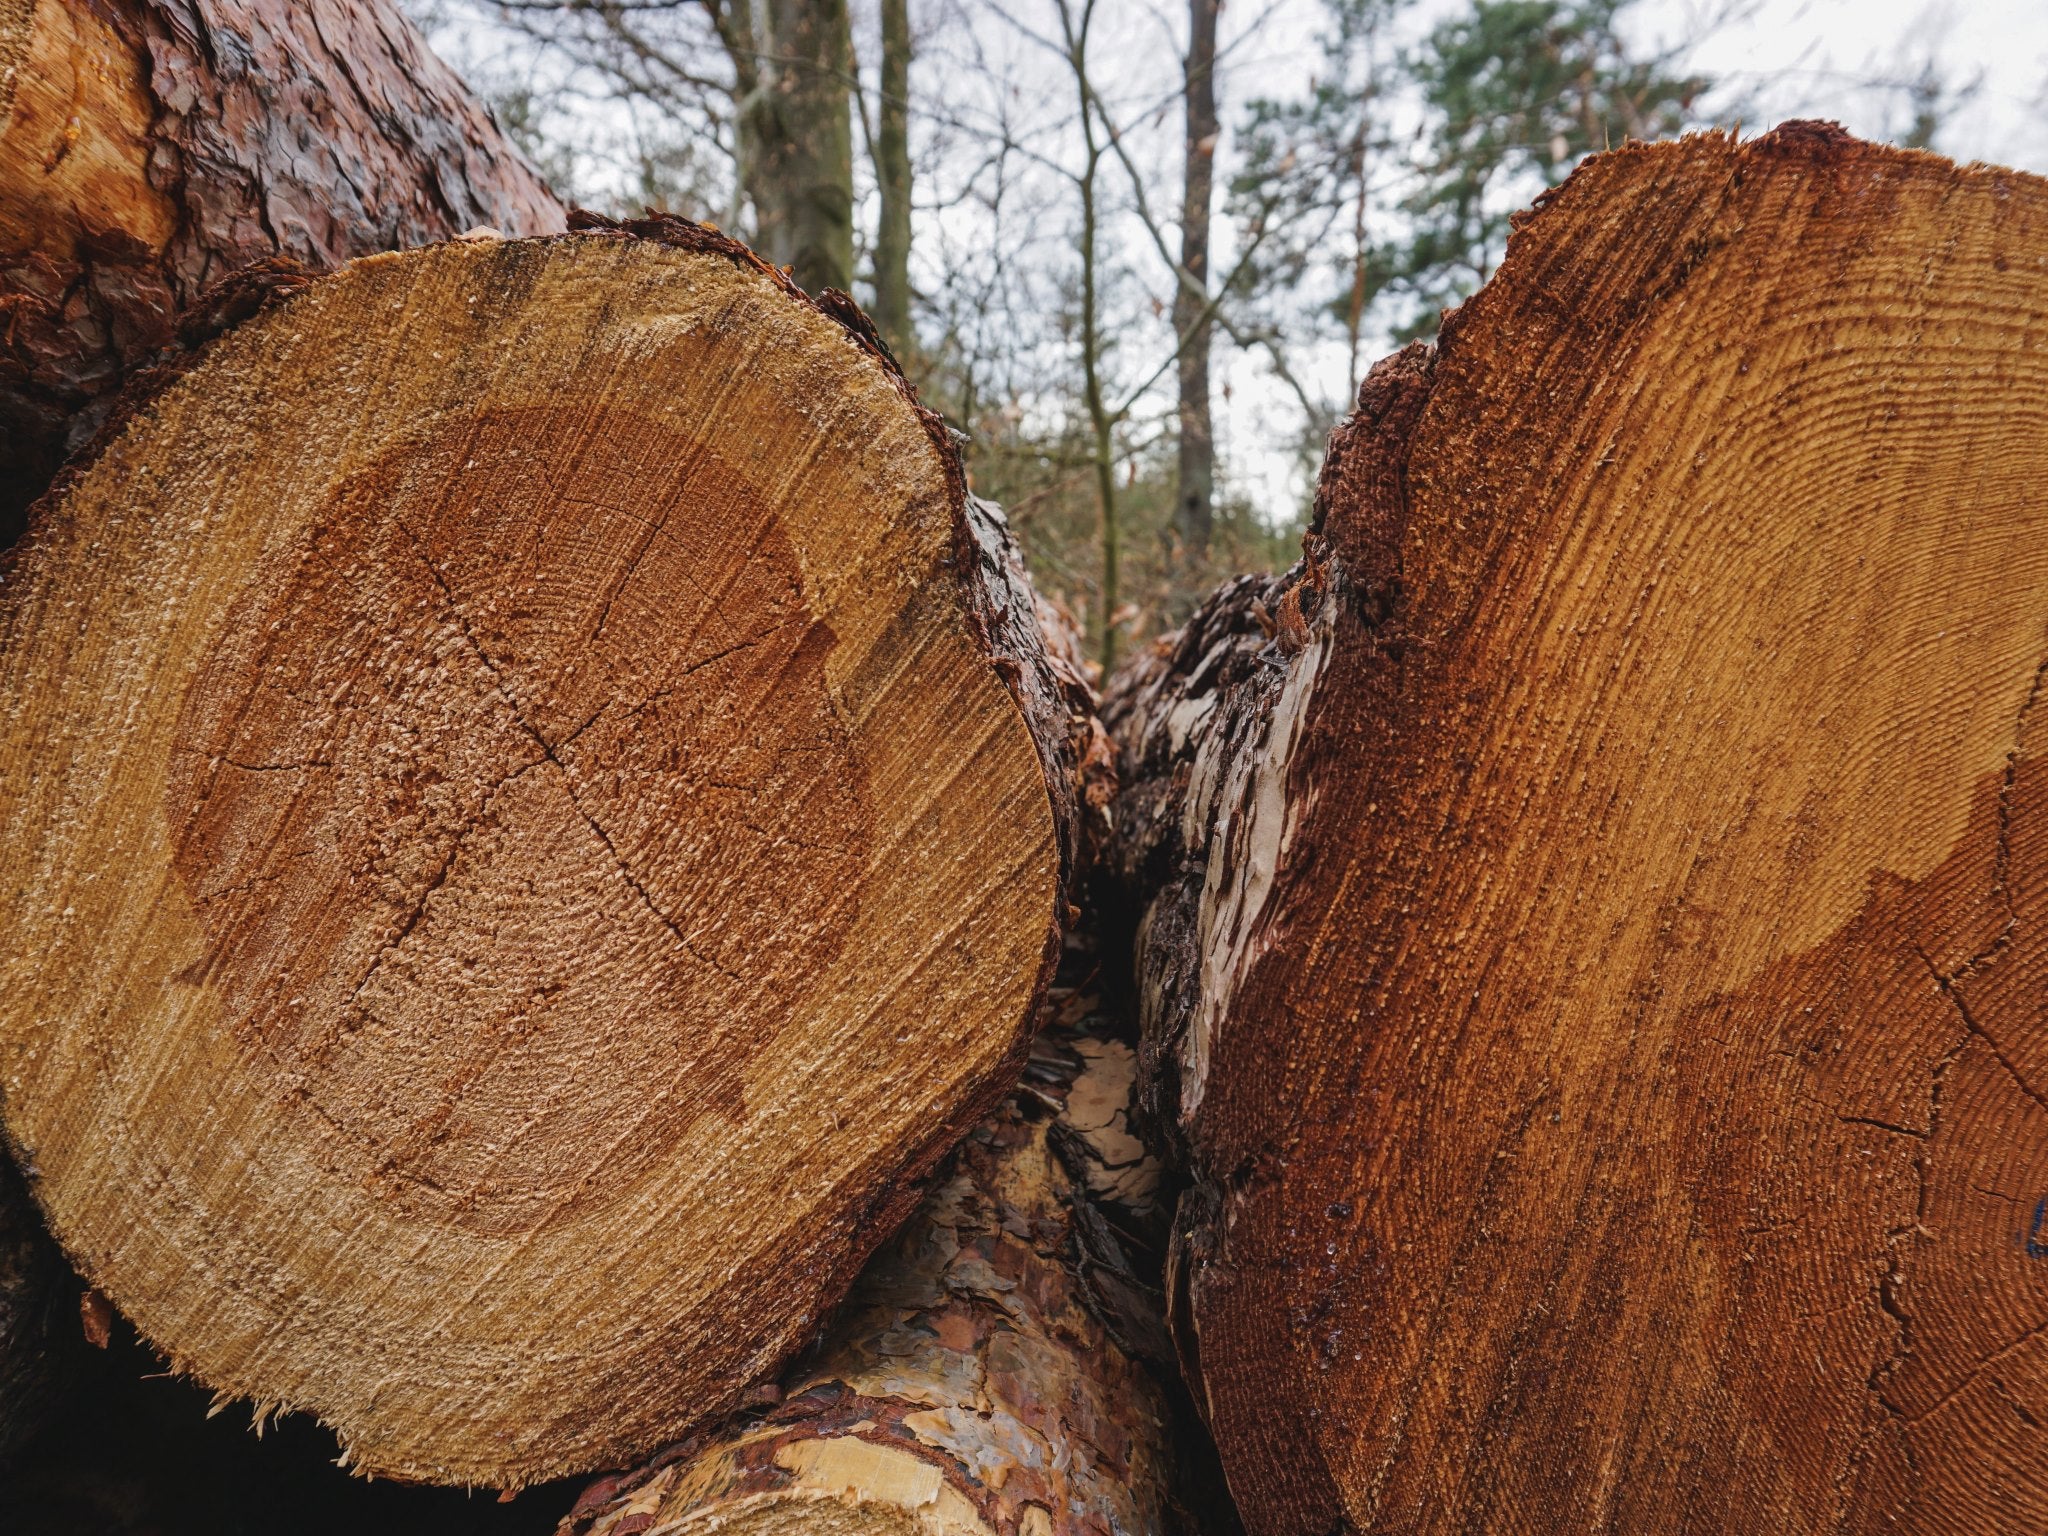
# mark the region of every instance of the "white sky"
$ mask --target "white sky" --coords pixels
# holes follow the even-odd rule
[[[1712,72],[1752,79],[1775,118],[1795,114],[1835,117],[1863,137],[1882,137],[1901,122],[1897,101],[1890,120],[1859,82],[1896,68],[1899,59],[1931,56],[1957,81],[1982,73],[1982,86],[1951,122],[1940,147],[1960,159],[1984,159],[2048,174],[2048,0],[1801,0],[1765,6],[1755,18],[1708,43],[1695,57]],[[1684,15],[1684,5],[1653,0],[1644,13]]]

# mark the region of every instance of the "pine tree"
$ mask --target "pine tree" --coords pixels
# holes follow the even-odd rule
[[[1484,282],[1504,250],[1512,215],[1538,187],[1560,181],[1583,156],[1626,141],[1671,136],[1685,125],[1691,105],[1710,84],[1704,76],[1675,70],[1671,53],[1643,56],[1634,49],[1619,24],[1631,0],[1476,0],[1469,11],[1437,26],[1408,60],[1408,69],[1421,91],[1429,120],[1420,186],[1403,203],[1413,229],[1393,254],[1389,284],[1410,302],[1398,333],[1404,338],[1433,331],[1440,309],[1457,304]]]

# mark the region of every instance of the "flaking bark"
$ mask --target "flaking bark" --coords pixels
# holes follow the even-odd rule
[[[1183,1062],[1200,986],[1199,908],[1217,825],[1235,811],[1217,778],[1221,770],[1247,753],[1266,727],[1287,659],[1271,618],[1292,578],[1244,574],[1220,586],[1180,629],[1155,641],[1114,674],[1103,698],[1102,721],[1118,747],[1118,782],[1110,873],[1133,898],[1138,913],[1134,959],[1142,1069],[1138,1092],[1146,1119],[1170,1145],[1179,1146]]]

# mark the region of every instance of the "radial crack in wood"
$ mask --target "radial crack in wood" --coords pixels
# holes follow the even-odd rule
[[[1496,277],[1425,346],[1382,363],[1330,447],[1305,565],[1277,588],[1237,588],[1120,679],[1104,709],[1124,748],[1120,864],[1142,891],[1153,1103],[1176,1123],[1199,1178],[1178,1219],[1175,1317],[1249,1526],[1259,1536],[1490,1530],[1973,1532],[2048,1528],[2047,1037],[2048,822],[2038,699],[2048,652],[2048,185],[2024,175],[1857,143],[1827,124],[1790,124],[1748,145],[1717,136],[1596,156],[1523,222]]]
[[[365,1471],[502,1487],[623,1462],[726,1407],[783,1360],[917,1197],[916,1183],[1009,1084],[1055,955],[1080,828],[1076,778],[1093,717],[1039,642],[1030,593],[996,513],[968,499],[946,434],[865,340],[730,241],[673,220],[524,242],[466,242],[357,262],[219,340],[41,511],[0,587],[0,823],[7,953],[0,984],[6,1128],[70,1256],[177,1365],[225,1392],[319,1414]]]

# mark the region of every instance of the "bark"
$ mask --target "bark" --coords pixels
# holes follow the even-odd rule
[[[66,1379],[76,1364],[80,1333],[77,1286],[59,1253],[44,1232],[35,1208],[10,1161],[0,1154],[0,1472],[44,1426],[63,1400]]]
[[[853,56],[846,0],[767,0],[767,33],[773,61],[757,121],[759,171],[754,184],[761,250],[774,262],[789,269],[797,285],[810,294],[851,290],[853,266],[852,148],[851,92]]]
[[[1138,1094],[1143,1117],[1183,1163],[1187,1152],[1180,1139],[1183,1067],[1189,1022],[1200,999],[1203,942],[1199,926],[1216,824],[1241,812],[1222,798],[1221,774],[1249,756],[1262,739],[1287,666],[1272,613],[1302,578],[1299,568],[1283,577],[1242,575],[1221,586],[1179,630],[1152,643],[1114,676],[1102,704],[1102,721],[1118,748],[1120,790],[1115,804],[1110,873],[1125,890],[1138,894],[1140,917],[1134,944],[1141,1066]],[[1235,866],[1218,863],[1217,886],[1241,873]]]
[[[1047,1032],[1035,1045],[1023,1088],[971,1135],[906,1230],[870,1264],[821,1346],[747,1417],[660,1454],[648,1467],[593,1483],[563,1526],[563,1536],[625,1536],[636,1531],[940,1532],[953,1536],[1147,1536],[1183,1524],[1173,1508],[1175,1472],[1171,1407],[1144,1362],[1165,1347],[1157,1293],[1140,1279],[1129,1250],[1161,1228],[1157,1163],[1130,1132],[1126,1116],[1135,1058],[1093,1019]]]
[[[278,256],[321,269],[357,255],[425,243],[485,225],[516,235],[561,229],[562,209],[477,103],[388,0],[323,0],[303,5],[267,0],[35,0],[0,11],[0,18],[0,264],[0,541],[18,536],[24,511],[66,457],[95,433],[124,379],[174,341],[179,316],[208,286],[249,265]]]
[[[880,209],[874,255],[876,323],[899,357],[909,358],[915,340],[910,317],[909,257],[911,242],[912,174],[908,135],[909,71],[913,55],[907,0],[880,0],[881,42],[880,95],[875,153]]]
[[[0,589],[0,666],[14,721],[0,745],[0,921],[10,935],[0,1000],[7,1131],[70,1258],[179,1367],[228,1395],[318,1414],[368,1472],[505,1487],[625,1462],[723,1410],[781,1366],[915,1200],[941,1156],[1013,1080],[1061,943],[1077,872],[1104,823],[1106,750],[1073,659],[1042,639],[1035,601],[999,512],[967,497],[952,444],[842,296],[815,303],[740,245],[680,220],[617,226],[580,215],[581,233],[532,241],[458,240],[317,278],[214,342],[43,504]]]
[[[1217,22],[1221,0],[1189,0],[1190,42],[1184,65],[1185,114],[1181,265],[1189,279],[1177,286],[1172,319],[1181,348],[1178,360],[1178,463],[1176,525],[1184,548],[1199,554],[1207,549],[1213,521],[1214,449],[1210,389],[1210,317],[1206,314],[1214,156],[1219,131],[1214,80]]]
[[[1176,1217],[1169,1315],[1254,1536],[1517,1530],[1878,1532],[2042,1529],[2048,1518],[2048,1295],[2038,1282],[2048,1147],[2037,981],[2047,952],[2039,697],[2048,593],[2038,446],[2048,414],[2048,183],[1852,141],[1829,125],[1789,124],[1745,146],[1719,135],[1596,156],[1524,219],[1494,280],[1423,345],[1379,365],[1330,447],[1304,563],[1281,580],[1235,584],[1116,680],[1105,708],[1122,753],[1117,866],[1146,903],[1141,947],[1148,1077],[1195,1180]]]

